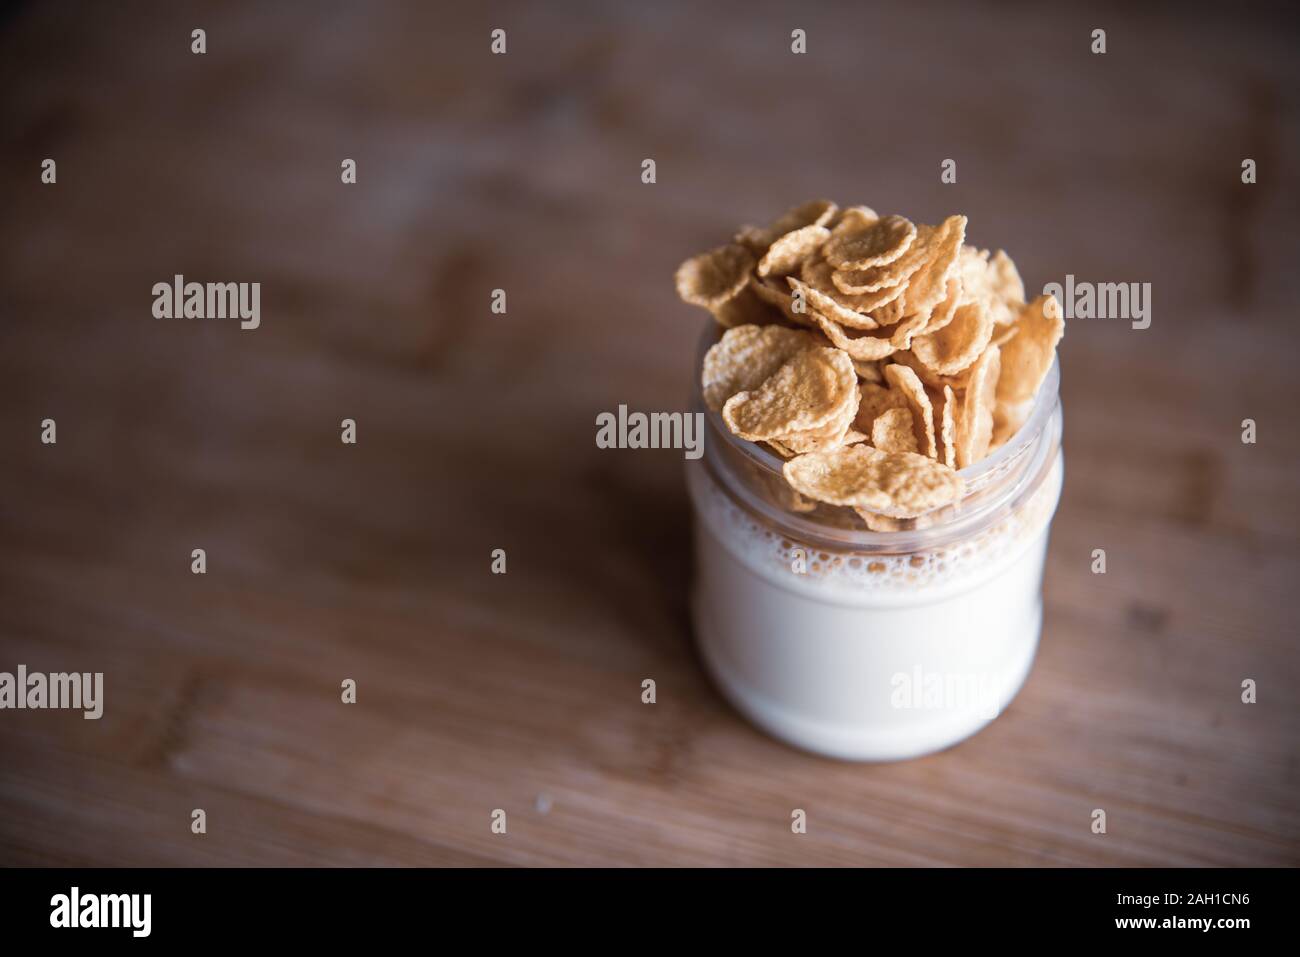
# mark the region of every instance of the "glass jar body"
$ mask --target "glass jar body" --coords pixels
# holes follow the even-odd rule
[[[779,496],[752,494],[780,488],[780,473],[739,460],[733,436],[709,432],[703,458],[686,466],[694,512],[693,624],[702,659],[722,692],[742,714],[773,736],[809,751],[847,760],[882,761],[909,758],[945,748],[980,730],[1002,711],[1026,679],[1034,659],[1042,623],[1042,579],[1050,527],[1062,486],[1061,415],[1053,378],[1046,413],[1035,417],[1035,435],[1020,436],[1014,464],[985,486],[983,511],[909,532],[877,533],[861,528],[819,528],[815,522],[779,506]]]

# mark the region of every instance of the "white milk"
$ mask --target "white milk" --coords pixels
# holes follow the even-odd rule
[[[715,481],[705,460],[687,464],[688,484],[695,509],[695,582],[691,605],[700,652],[718,685],[737,709],[770,734],[800,748],[848,760],[894,760],[920,755],[952,745],[982,728],[1006,705],[1027,677],[1037,645],[1042,617],[1041,582],[1050,521],[1059,498],[1063,472],[1061,453],[1053,447],[1036,487],[1013,512],[961,542],[908,555],[867,555],[812,551],[804,574],[794,572],[796,543],[773,524],[740,507]]]

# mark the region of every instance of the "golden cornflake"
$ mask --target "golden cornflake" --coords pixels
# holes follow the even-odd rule
[[[831,280],[831,267],[823,258],[815,257],[804,262],[801,268],[801,280],[790,277],[788,281],[794,289],[802,288],[809,306],[840,324],[854,328],[870,330],[877,327],[877,322],[866,314],[900,297],[904,291],[902,286],[894,286],[861,296],[851,296],[837,290]]]
[[[757,274],[761,277],[772,275],[781,276],[791,273],[798,269],[808,257],[817,252],[830,236],[830,231],[819,225],[810,225],[785,234],[774,242],[759,261],[757,265]]]
[[[945,385],[943,389],[943,395],[938,412],[940,427],[939,441],[941,452],[941,460],[950,468],[957,468],[956,444],[957,440],[956,417],[957,400],[953,388]]]
[[[809,314],[834,346],[844,351],[854,360],[865,361],[877,360],[887,357],[900,348],[907,347],[894,344],[894,331],[875,332],[867,331],[851,334],[819,312],[815,310]]]
[[[727,399],[739,392],[756,389],[797,353],[815,346],[816,340],[810,333],[775,325],[760,326],[746,325],[729,329],[708,351],[703,359],[702,391],[706,406],[719,412]]]
[[[839,350],[817,347],[797,353],[755,390],[739,392],[728,399],[722,409],[723,419],[732,432],[742,439],[754,441],[816,429],[842,414],[849,392],[857,389],[857,378],[848,356]]]
[[[871,441],[873,446],[883,452],[918,452],[913,413],[907,408],[893,408],[879,415],[872,424]]]
[[[962,300],[963,287],[960,275],[953,274],[947,281],[945,298],[933,309],[922,333],[926,335],[932,334],[946,327],[955,316],[956,311]]]
[[[790,209],[767,227],[745,226],[735,236],[736,241],[750,248],[756,256],[760,256],[779,238],[789,233],[810,225],[825,226],[839,213],[837,204],[827,200],[815,200]]]
[[[675,278],[678,295],[687,302],[710,309],[717,308],[738,295],[748,285],[750,272],[755,267],[755,259],[750,250],[740,244],[728,244],[689,259],[678,268]]]
[[[846,215],[841,223],[835,227],[824,251],[827,261],[836,268],[855,270],[862,270],[891,263],[903,255],[917,237],[917,226],[902,216],[891,215],[869,222],[863,217],[850,217]]]
[[[792,487],[805,496],[828,504],[850,506],[894,518],[913,517],[950,503],[960,497],[963,487],[962,479],[956,472],[927,457],[908,452],[886,453],[862,444],[858,444],[828,452],[799,455],[784,464],[783,473]]]
[[[963,407],[957,422],[957,466],[963,469],[977,462],[987,454],[993,431],[993,412],[1000,371],[1000,349],[991,345],[981,355],[972,368],[969,382],[965,392]]]
[[[918,449],[931,458],[937,458],[938,454],[932,404],[924,386],[914,371],[906,366],[895,364],[885,366],[884,375],[889,386],[903,395],[913,413]]]
[[[1064,325],[1059,305],[1053,296],[1045,295],[1037,298],[1023,309],[1016,323],[1019,332],[1004,346],[1003,369],[998,384],[997,396],[999,400],[1014,403],[1032,398],[1051,367],[1056,347],[1063,335]]]
[[[912,342],[911,351],[918,361],[937,376],[954,375],[973,364],[988,345],[993,332],[992,318],[980,301],[961,304],[951,322],[935,333],[918,336]]]
[[[853,427],[867,433],[871,432],[875,420],[888,410],[898,408],[910,410],[909,402],[902,393],[882,386],[864,382],[859,385],[859,404]]]
[[[927,320],[933,308],[943,301],[948,291],[948,279],[955,266],[962,245],[967,221],[963,215],[949,216],[937,227],[921,227],[927,231],[924,236],[918,231],[917,241],[909,253],[922,246],[925,256],[924,263],[909,279],[903,298],[907,315],[926,314]]]

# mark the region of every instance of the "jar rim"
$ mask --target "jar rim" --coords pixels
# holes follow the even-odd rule
[[[1043,482],[1054,463],[1062,431],[1059,396],[1060,368],[1056,356],[1036,394],[1028,415],[1016,433],[992,454],[958,472],[965,482],[965,493],[960,501],[936,512],[947,513],[943,519],[927,527],[890,531],[838,527],[786,510],[777,510],[740,481],[725,482],[729,491],[751,510],[784,526],[784,530],[806,542],[866,552],[896,553],[940,546],[974,535],[1014,511]],[[719,413],[703,404],[700,374],[705,353],[724,333],[710,318],[701,337],[693,381],[694,410],[703,413],[712,433],[753,465],[784,483],[783,459],[758,444],[735,436],[726,426]]]

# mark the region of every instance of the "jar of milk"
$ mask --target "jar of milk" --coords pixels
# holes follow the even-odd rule
[[[810,502],[794,493],[782,476],[782,460],[766,448],[737,438],[703,402],[696,385],[695,407],[708,421],[703,457],[686,465],[695,516],[692,615],[701,656],[724,695],[754,724],[793,746],[841,759],[875,761],[909,758],[951,746],[979,730],[1005,709],[1029,674],[1042,626],[1042,578],[1050,524],[1059,499],[1063,473],[1058,364],[1053,364],[1019,430],[987,457],[961,471],[965,495],[952,506],[891,531],[870,531],[847,509]]]

